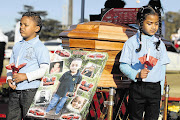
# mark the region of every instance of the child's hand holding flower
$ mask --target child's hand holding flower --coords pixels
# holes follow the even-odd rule
[[[25,73],[14,73],[13,76],[14,82],[18,83],[22,81],[27,80],[27,77]]]

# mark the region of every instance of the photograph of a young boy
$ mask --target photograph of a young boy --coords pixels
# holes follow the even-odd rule
[[[64,73],[59,80],[60,84],[58,88],[46,110],[46,114],[47,113],[51,110],[56,106],[55,114],[58,115],[63,107],[65,103],[68,98],[68,97],[65,95],[69,92],[74,92],[74,93],[74,95],[76,94],[82,80],[82,76],[79,71],[79,70],[81,67],[82,63],[82,59],[80,58],[76,58],[73,60],[72,61],[70,65],[70,70]],[[75,93],[74,91],[74,87],[75,89]]]

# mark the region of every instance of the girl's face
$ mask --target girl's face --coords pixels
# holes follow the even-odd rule
[[[54,68],[59,68],[60,64],[61,63],[55,63],[54,66]]]
[[[34,20],[33,19],[33,18],[25,16],[21,18],[20,27],[20,32],[22,37],[27,41],[33,39],[35,36],[36,38],[36,32],[38,32],[40,28],[38,27],[40,26],[37,26]]]
[[[142,30],[143,28],[143,34],[149,35],[153,35],[157,32],[159,25],[159,19],[158,15],[147,15],[145,21],[144,19]]]

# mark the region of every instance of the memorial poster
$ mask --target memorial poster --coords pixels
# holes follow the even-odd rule
[[[89,111],[89,107],[96,91],[97,85],[108,58],[108,54],[104,52],[98,52],[86,51],[74,50],[60,49],[62,50],[57,50],[50,56],[51,60],[50,67],[48,71],[42,79],[39,87],[32,103],[28,111],[27,116],[38,118],[60,119],[61,120],[67,119],[80,120],[86,116]]]

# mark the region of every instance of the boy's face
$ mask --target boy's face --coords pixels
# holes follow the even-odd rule
[[[37,26],[36,22],[34,21],[32,17],[29,17],[25,16],[21,18],[20,25],[20,32],[22,37],[27,41],[33,39],[35,36],[36,38],[36,34],[38,34],[35,32],[38,32],[40,28],[41,27]]]
[[[148,15],[147,14],[146,18],[143,23],[143,34],[152,35],[153,35],[157,32],[159,25],[159,19],[158,15],[150,15],[152,14]]]
[[[80,97],[76,97],[72,102],[72,107],[76,109],[80,109],[81,108],[83,104],[85,99],[81,99]]]
[[[80,61],[72,61],[71,66],[70,64],[70,69],[72,73],[77,73],[78,70],[81,66],[82,62]]]

